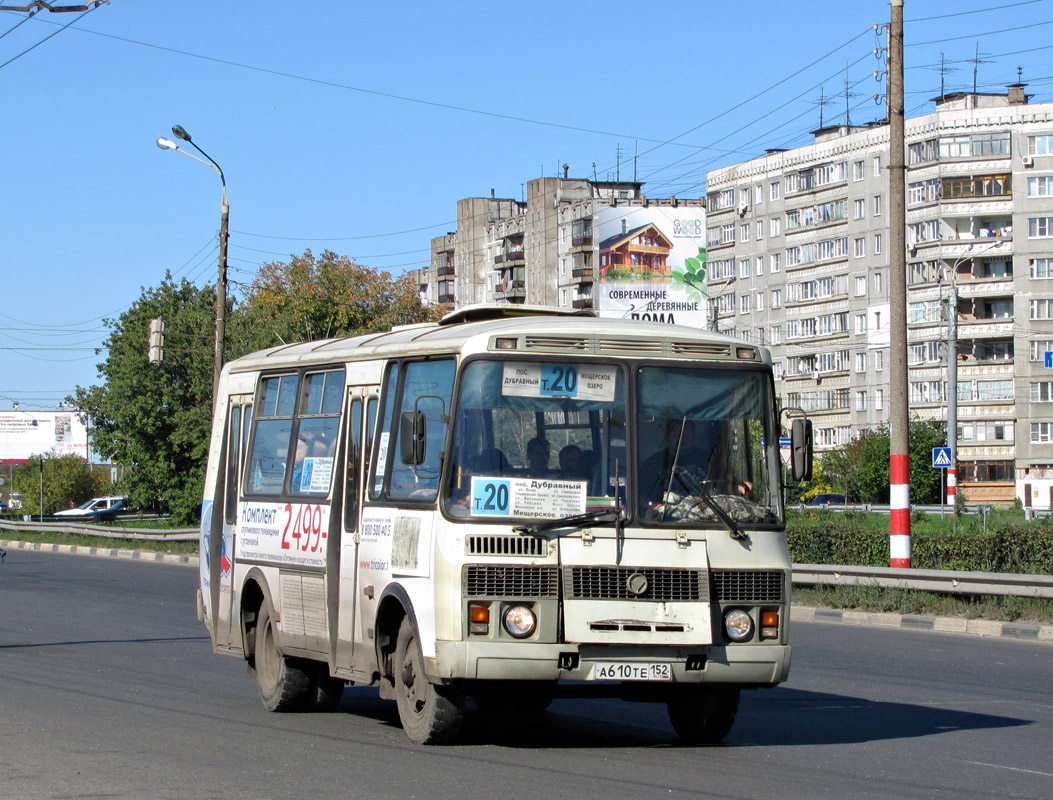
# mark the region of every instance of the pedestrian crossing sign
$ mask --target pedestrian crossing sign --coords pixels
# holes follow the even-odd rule
[[[950,447],[936,447],[932,449],[932,464],[933,468],[948,468],[952,466],[951,451]]]

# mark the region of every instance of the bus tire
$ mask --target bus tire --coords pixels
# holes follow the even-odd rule
[[[319,663],[314,668],[309,693],[308,704],[309,710],[321,712],[332,712],[339,706],[346,683],[343,679],[332,677],[329,673],[329,669],[327,663]]]
[[[676,694],[666,702],[671,723],[677,734],[688,743],[713,745],[721,742],[733,726],[739,705],[740,688],[736,686],[712,685],[693,687],[685,692]]]
[[[400,720],[409,739],[418,744],[442,744],[453,740],[459,731],[463,717],[464,695],[460,686],[442,686],[430,683],[425,675],[417,636],[410,618],[404,618],[400,624],[394,656],[394,687]]]
[[[307,706],[310,697],[311,681],[307,672],[298,661],[284,656],[277,647],[271,602],[265,599],[259,613],[255,634],[254,661],[257,681],[263,705],[268,711],[279,712],[301,711]]]

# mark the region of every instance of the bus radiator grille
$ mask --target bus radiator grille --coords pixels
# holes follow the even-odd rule
[[[463,593],[467,597],[556,597],[558,593],[558,572],[555,566],[478,565],[477,565],[465,565],[463,573]]]
[[[636,601],[675,602],[709,601],[709,584],[705,570],[699,570],[623,567],[566,567],[564,575],[564,591],[568,599],[626,600]]]
[[[713,570],[711,574],[714,594],[717,600],[726,603],[782,603],[784,598],[784,572],[776,570],[757,571],[753,570]]]
[[[521,556],[542,557],[548,555],[548,540],[540,537],[517,536],[481,535],[471,534],[466,536],[466,554],[471,555]]]

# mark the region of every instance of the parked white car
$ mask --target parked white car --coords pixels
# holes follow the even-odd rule
[[[115,513],[122,508],[127,498],[123,496],[112,496],[106,497],[94,498],[77,507],[58,512],[53,516],[92,516],[99,512],[108,512]]]

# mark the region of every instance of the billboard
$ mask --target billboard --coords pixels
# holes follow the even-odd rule
[[[594,300],[600,316],[654,321],[705,329],[708,323],[708,302],[706,286],[705,213],[702,207],[602,207],[597,214],[599,232],[598,277],[593,290],[599,294]]]
[[[88,438],[86,425],[76,411],[41,411],[9,410],[0,412],[0,461],[25,461],[34,456],[47,454],[61,456],[73,454],[88,459]]]

